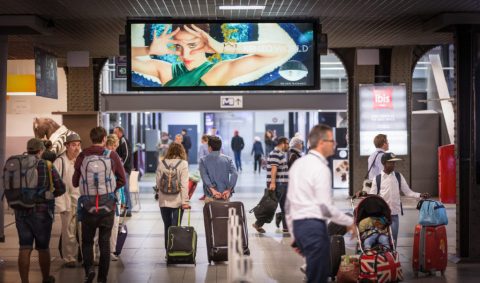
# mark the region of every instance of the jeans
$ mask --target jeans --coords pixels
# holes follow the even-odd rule
[[[364,249],[368,250],[375,246],[380,245],[390,248],[390,241],[388,235],[381,233],[376,233],[369,236],[365,239],[363,243]]]
[[[48,250],[51,236],[53,219],[50,213],[46,209],[43,211],[35,211],[31,210],[15,210],[15,222],[19,238],[19,243],[20,249],[33,249],[33,245],[35,241],[35,249],[40,250]]]
[[[129,175],[126,171],[125,174],[125,180],[124,191],[126,200],[127,212],[131,214],[132,206],[130,194],[129,185]]]
[[[394,242],[395,248],[397,245],[397,241],[399,229],[399,216],[397,215],[391,215],[392,222],[391,226]]]
[[[326,283],[330,273],[330,242],[325,221],[317,219],[305,219],[303,220],[295,220],[293,223],[293,231],[296,239],[296,243],[305,257],[307,266],[306,272],[308,283]]]
[[[258,170],[260,173],[261,171],[261,161],[262,155],[260,154],[255,154],[254,157],[254,172],[256,172],[257,170],[257,163],[258,165]]]
[[[164,229],[165,247],[167,250],[168,238],[168,228],[172,226],[177,226],[178,222],[178,217],[179,209],[181,212],[180,219],[180,223],[183,216],[183,209],[166,207],[160,207],[161,216],[164,223]]]
[[[285,204],[287,192],[288,184],[286,183],[276,183],[276,187],[275,192],[277,198],[282,214],[282,223],[283,229],[288,229],[286,221],[285,212]],[[260,227],[264,225],[265,224],[263,221],[257,220],[255,224]]]
[[[242,170],[241,157],[241,151],[234,151],[235,166],[236,166],[237,171],[240,170]]]
[[[87,275],[93,266],[93,251],[94,239],[97,228],[99,229],[98,241],[100,252],[99,269],[97,278],[98,282],[107,282],[107,278],[110,261],[110,239],[114,220],[115,212],[103,215],[99,215],[87,213],[86,212],[82,221],[82,248],[84,263],[84,268]]]

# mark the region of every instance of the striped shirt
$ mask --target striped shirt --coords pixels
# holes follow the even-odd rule
[[[276,166],[277,168],[276,178],[275,179],[276,183],[288,183],[288,168],[286,154],[285,152],[281,151],[277,148],[276,148],[272,151],[271,151],[268,157],[267,162],[267,187],[269,187],[272,179],[271,172],[272,166]]]

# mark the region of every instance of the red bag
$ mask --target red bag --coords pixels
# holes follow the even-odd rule
[[[194,193],[197,186],[198,182],[197,182],[190,180],[189,179],[188,188],[188,195],[190,200],[191,198]]]
[[[364,252],[360,257],[360,269],[359,282],[365,281],[370,282],[377,282],[381,283],[390,282],[398,282],[403,280],[403,274],[400,262],[398,253],[394,251],[390,251],[386,249],[380,249],[378,250],[369,250]]]

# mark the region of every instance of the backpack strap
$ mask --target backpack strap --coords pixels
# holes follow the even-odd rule
[[[177,168],[183,160],[179,160],[177,164],[172,168],[172,170],[176,170]]]
[[[61,167],[62,165],[61,171],[61,175],[62,181],[64,177],[65,163],[64,158],[63,160],[62,155],[61,155],[55,159],[60,159],[61,161]]]
[[[376,177],[377,193],[378,196],[380,193],[381,178],[381,174],[377,175]]]
[[[46,164],[48,177],[49,179],[49,189],[52,194],[54,190],[53,181],[52,170],[53,166],[51,162],[47,160],[45,160]]]
[[[171,169],[171,168],[166,162],[164,158],[162,161],[162,162],[166,168],[167,169]]]
[[[364,179],[368,179],[369,173],[371,170],[376,161],[377,158],[379,154],[383,152],[384,151],[378,151],[372,163],[365,176]]]
[[[399,195],[401,195],[401,176],[399,172],[394,171],[394,173],[399,185]],[[401,215],[403,216],[404,214],[403,209],[403,205],[401,201],[400,200]]]

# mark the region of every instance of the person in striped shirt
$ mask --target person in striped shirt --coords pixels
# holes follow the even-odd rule
[[[275,191],[281,210],[282,216],[286,214],[284,208],[287,191],[288,183],[288,171],[287,156],[286,154],[289,148],[289,142],[288,138],[284,137],[277,138],[277,145],[269,154],[267,161],[267,186],[269,190]],[[266,233],[262,226],[265,224],[262,221],[258,220],[252,226],[260,233]],[[288,232],[287,225],[284,217],[282,217],[283,232]]]

